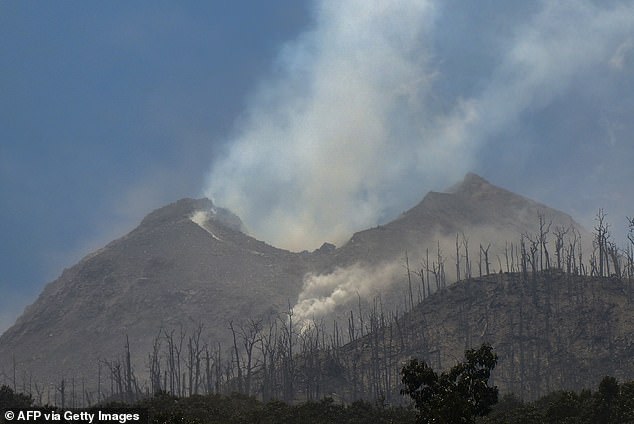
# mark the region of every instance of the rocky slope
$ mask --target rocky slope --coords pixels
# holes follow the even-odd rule
[[[399,369],[405,360],[412,357],[424,360],[436,370],[448,369],[461,360],[466,349],[489,343],[500,357],[491,382],[498,386],[502,393],[512,392],[524,399],[535,399],[554,390],[577,390],[596,387],[605,375],[615,376],[619,381],[634,381],[634,280],[573,275],[556,270],[535,273],[501,273],[459,282],[432,295],[398,320],[342,347],[337,357],[343,359],[327,390],[353,398],[351,390],[356,380],[357,394],[371,399],[377,393],[383,393],[389,398],[398,399]],[[378,383],[373,380],[372,375],[379,376]]]
[[[296,302],[301,293],[306,294],[305,274],[321,275],[356,264],[364,266],[397,261],[408,251],[412,260],[418,262],[425,247],[435,248],[438,240],[442,240],[444,252],[450,252],[457,232],[467,235],[477,257],[479,243],[498,242],[491,250],[491,257],[500,250],[505,240],[516,241],[521,233],[536,231],[538,212],[554,225],[572,226],[585,235],[584,230],[567,215],[493,185],[474,174],[468,174],[464,180],[446,193],[430,193],[416,206],[397,219],[385,225],[357,233],[341,249],[326,245],[314,252],[295,253],[275,248],[244,234],[239,218],[206,200],[184,199],[150,213],[135,230],[86,257],[47,286],[38,298],[0,338],[0,375],[11,375],[14,363],[18,375],[47,383],[58,382],[64,377],[74,376],[94,380],[98,361],[121,355],[126,335],[130,341],[132,362],[137,373],[142,375],[147,368],[147,355],[152,349],[152,341],[159,332],[204,324],[204,340],[229,346],[231,341],[227,322],[263,317],[285,310]],[[389,297],[392,291],[399,300],[403,285],[379,285],[375,289]],[[451,272],[451,253],[447,253],[447,273]],[[405,279],[405,274],[400,268],[398,278]],[[327,289],[337,291],[336,285]],[[327,292],[315,296],[328,296]]]
[[[480,176],[469,172],[463,181],[451,187],[445,192],[429,192],[420,203],[388,224],[356,233],[348,242],[337,251],[337,264],[353,263],[362,260],[373,263],[403,256],[406,248],[413,257],[420,257],[423,250],[427,248],[435,250],[437,241],[441,241],[441,246],[448,257],[455,248],[455,234],[465,235],[477,255],[480,242],[486,247],[490,242],[494,245],[490,252],[499,253],[506,242],[517,242],[521,233],[532,234],[537,233],[539,224],[538,215],[543,214],[546,223],[552,223],[552,230],[556,227],[573,227],[588,239],[588,233],[569,215],[527,198],[491,184]]]
[[[59,381],[63,376],[96,375],[98,359],[109,359],[121,354],[126,334],[130,340],[137,370],[142,371],[146,354],[151,350],[152,340],[162,328],[167,330],[204,323],[206,334],[212,339],[225,341],[227,322],[250,316],[263,316],[286,306],[299,292],[303,274],[311,269],[304,256],[275,248],[247,236],[238,230],[240,220],[216,209],[209,200],[185,199],[150,213],[135,230],[85,258],[47,286],[35,302],[0,338],[0,362],[8,374],[14,357],[18,368],[44,380]]]

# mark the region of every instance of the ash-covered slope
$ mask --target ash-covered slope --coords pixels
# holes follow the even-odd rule
[[[371,399],[377,393],[385,393],[388,398],[399,399],[400,366],[405,360],[414,357],[425,361],[436,370],[448,370],[461,359],[465,350],[488,342],[500,357],[493,375],[493,384],[497,385],[502,393],[514,393],[525,399],[534,399],[556,390],[577,390],[595,388],[605,375],[615,376],[620,382],[634,380],[634,280],[573,275],[555,269],[536,273],[501,273],[461,281],[429,297],[395,321],[342,347],[337,357],[344,358],[331,380],[334,386],[324,389],[351,397],[352,380],[359,375],[390,375],[388,379],[360,382],[356,395]]]
[[[472,173],[446,193],[429,193],[422,202],[391,223],[355,234],[347,244],[337,250],[328,245],[311,253],[294,253],[276,248],[243,234],[240,219],[228,211],[214,206],[209,200],[184,199],[150,213],[135,230],[86,257],[47,286],[36,301],[0,339],[0,375],[12,373],[14,357],[18,376],[30,376],[42,383],[59,382],[63,376],[96,380],[98,359],[113,359],[122,354],[125,337],[129,336],[133,366],[141,378],[148,372],[147,356],[159,331],[177,331],[182,326],[190,330],[200,323],[204,324],[203,343],[222,343],[224,352],[232,343],[226,324],[232,320],[238,323],[284,310],[295,304],[298,317],[331,319],[336,305],[347,312],[347,300],[357,301],[358,294],[370,300],[374,294],[350,283],[354,277],[358,283],[368,285],[368,279],[353,275],[363,267],[397,261],[408,251],[413,264],[417,264],[424,247],[434,249],[439,239],[448,258],[447,271],[451,272],[451,249],[457,232],[470,237],[470,249],[476,258],[479,243],[517,241],[521,232],[536,232],[539,212],[555,225],[572,226],[585,233],[568,215],[492,185]],[[374,280],[374,289],[385,295],[386,305],[401,307],[403,285],[389,284],[396,278],[406,279],[404,269],[400,265],[391,267],[391,274],[371,269],[364,274]],[[326,278],[315,283],[306,273]],[[315,306],[321,302],[326,306],[320,316]],[[329,273],[337,268],[345,270],[330,278]]]
[[[445,192],[429,192],[420,203],[388,224],[356,233],[349,242],[337,251],[337,264],[349,264],[361,260],[371,263],[403,257],[406,250],[410,253],[410,258],[418,259],[425,248],[435,251],[438,240],[445,254],[449,256],[455,248],[456,234],[465,234],[476,256],[481,242],[485,247],[490,243],[494,246],[491,248],[492,258],[508,242],[517,242],[522,234],[535,234],[539,228],[538,214],[542,214],[546,224],[551,223],[551,233],[557,226],[568,228],[572,227],[582,235],[582,239],[589,239],[587,232],[567,214],[527,198],[491,184],[476,174],[468,173],[463,181],[451,187]]]
[[[18,374],[32,375],[39,382],[59,382],[62,376],[96,378],[98,359],[112,359],[121,354],[126,335],[129,336],[135,369],[142,374],[153,339],[162,328],[169,331],[183,326],[191,327],[204,322],[206,336],[219,341],[227,341],[227,321],[259,317],[283,308],[297,296],[304,275],[310,268],[302,255],[274,248],[240,232],[241,221],[226,210],[216,209],[208,199],[197,200],[184,199],[150,213],[135,230],[85,258],[47,286],[33,305],[29,306],[17,322],[0,337],[0,366],[7,374],[15,357]]]
[[[319,275],[308,275],[296,305],[299,316],[305,318],[335,318],[345,325],[351,309],[357,309],[360,302],[369,307],[378,296],[388,310],[403,310],[410,307],[417,298],[466,276],[482,275],[491,272],[517,270],[521,239],[523,234],[530,239],[525,240],[526,249],[539,238],[540,216],[543,227],[545,251],[550,250],[549,260],[554,262],[554,232],[558,229],[567,232],[564,243],[574,243],[577,250],[582,243],[586,255],[590,253],[591,236],[568,215],[544,205],[491,184],[477,175],[470,173],[461,182],[444,192],[431,192],[417,205],[390,223],[357,233],[342,247],[334,251],[328,268],[324,268]],[[409,277],[405,267],[406,254],[410,271]],[[420,280],[424,274],[425,284]]]

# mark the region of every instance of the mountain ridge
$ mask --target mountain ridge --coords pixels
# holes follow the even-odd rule
[[[580,228],[569,216],[492,185],[475,174],[468,174],[452,193],[430,193],[418,204],[390,223],[356,233],[340,248],[327,244],[312,252],[291,252],[271,246],[244,233],[240,218],[215,205],[208,199],[182,199],[149,213],[136,228],[79,261],[46,286],[36,300],[0,338],[0,364],[10,364],[14,356],[18,361],[17,366],[46,381],[58,381],[61,374],[94,373],[97,361],[118,356],[126,336],[134,346],[133,361],[138,372],[146,367],[144,353],[151,350],[153,337],[159,332],[185,325],[193,326],[203,322],[208,339],[228,345],[231,341],[227,322],[267,317],[287,310],[305,290],[305,280],[308,275],[327,275],[335,269],[400,260],[405,251],[418,260],[425,248],[435,248],[439,236],[445,251],[452,252],[445,244],[461,232],[469,234],[474,247],[488,234],[477,234],[478,231],[493,231],[496,237],[534,231],[538,211],[546,211],[555,222]],[[398,286],[386,284],[378,289],[397,300],[402,298]],[[477,195],[465,196],[470,189]]]
[[[344,263],[351,263],[358,257],[365,257],[366,262],[375,262],[382,259],[395,259],[403,255],[406,249],[411,253],[420,257],[426,249],[433,248],[437,239],[445,240],[444,251],[451,252],[449,245],[453,244],[456,234],[471,236],[470,232],[488,232],[495,236],[488,240],[478,237],[485,244],[501,239],[511,242],[517,241],[522,233],[531,233],[537,231],[539,214],[552,222],[553,226],[572,227],[581,234],[588,236],[588,232],[569,215],[538,202],[494,185],[475,173],[468,173],[462,181],[453,185],[443,192],[429,191],[420,202],[387,224],[355,233],[336,253]],[[390,242],[382,248],[377,247],[378,240],[384,243],[386,239]]]
[[[448,369],[456,363],[466,349],[479,347],[483,342],[492,345],[499,358],[491,383],[500,387],[501,393],[513,393],[523,399],[534,399],[556,390],[580,390],[595,387],[607,374],[625,382],[634,379],[634,338],[634,282],[606,277],[584,276],[551,269],[535,273],[507,272],[462,280],[428,297],[398,318],[384,326],[375,326],[375,330],[342,346],[336,357],[341,358],[336,372],[326,376],[323,390],[337,393],[349,401],[354,380],[364,372],[380,375],[391,374],[386,380],[392,382],[387,388],[382,378],[379,390],[389,400],[399,400],[399,364],[415,356],[436,370]],[[378,388],[370,386],[360,387],[357,380],[357,390],[376,394]]]

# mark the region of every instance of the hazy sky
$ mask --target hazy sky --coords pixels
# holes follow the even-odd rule
[[[589,228],[596,209],[603,206],[616,230],[625,226],[625,216],[634,214],[634,1],[572,0],[556,2],[430,0],[368,1],[291,0],[262,2],[62,2],[0,1],[0,290],[0,330],[5,329],[44,286],[81,257],[134,227],[149,210],[182,197],[207,195],[239,213],[252,233],[274,244],[294,248],[315,248],[324,240],[344,241],[352,231],[389,219],[417,203],[428,190],[445,188],[471,170],[502,186],[568,212]]]

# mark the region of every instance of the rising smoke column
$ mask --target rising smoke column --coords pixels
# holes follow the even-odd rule
[[[601,90],[595,83],[626,73],[634,34],[634,1],[599,2],[588,0],[538,1],[530,12],[517,16],[503,35],[478,20],[464,22],[465,27],[448,29],[464,39],[460,48],[471,48],[469,37],[483,30],[500,42],[482,47],[493,50],[490,55],[478,51],[477,60],[490,60],[486,73],[468,76],[475,83],[452,95],[437,89],[446,50],[430,41],[441,31],[436,20],[469,6],[463,2],[396,0],[379,2],[319,0],[315,2],[313,27],[281,49],[274,74],[262,81],[227,143],[228,150],[213,163],[204,194],[238,214],[253,235],[278,246],[296,250],[316,248],[324,241],[343,242],[354,230],[371,226],[412,206],[428,189],[442,189],[476,167],[483,146],[508,129],[531,127],[530,116],[574,92]],[[536,142],[526,134],[524,139],[511,139],[496,147],[517,162]],[[577,115],[573,105],[558,113],[564,121]],[[486,158],[488,167],[496,166],[495,159]],[[493,9],[503,9],[501,0]]]
[[[230,149],[213,164],[204,192],[218,204],[237,212],[255,236],[278,246],[296,250],[316,248],[324,241],[343,242],[355,229],[366,228],[413,205],[429,188],[441,189],[458,180],[481,159],[477,157],[492,138],[510,129],[539,124],[526,119],[572,93],[601,89],[596,83],[627,74],[633,55],[634,1],[597,2],[592,0],[536,1],[529,13],[518,14],[502,35],[478,20],[460,22],[464,27],[448,29],[461,40],[456,50],[471,49],[470,35],[486,31],[497,43],[485,45],[493,52],[478,52],[474,57],[491,62],[485,73],[469,76],[474,85],[465,87],[451,81],[447,85],[456,87],[457,93],[438,91],[444,55],[456,54],[428,41],[442,31],[438,19],[456,12],[456,8],[480,7],[462,2],[411,1],[407,0],[378,2],[317,0],[314,27],[281,49],[275,73],[261,83],[227,145]],[[336,307],[386,288],[403,274],[397,261],[367,267],[356,264],[321,275],[307,275],[295,307],[300,320],[332,314]],[[517,163],[532,146],[529,135],[525,142],[510,139],[498,147]],[[574,106],[557,112],[564,123],[578,115]],[[494,11],[514,6],[501,1],[488,6]],[[453,66],[469,65],[458,60]]]
[[[213,165],[205,192],[216,203],[232,210],[241,217],[254,235],[278,246],[296,250],[315,248],[325,241],[342,242],[355,230],[375,224],[386,211],[386,205],[403,204],[398,186],[411,175],[446,179],[449,171],[418,155],[422,148],[432,154],[437,153],[435,160],[452,155],[462,146],[441,146],[424,136],[425,112],[422,102],[434,73],[426,66],[426,34],[433,24],[434,10],[430,1],[411,0],[375,2],[322,0],[316,3],[314,28],[283,48],[278,59],[277,72],[261,84],[236,130],[225,155]],[[454,174],[459,176],[464,167],[460,167]],[[421,173],[425,160],[429,166]],[[423,191],[415,190],[413,199]]]
[[[314,319],[318,320],[333,313],[337,306],[349,304],[358,298],[365,299],[370,299],[376,296],[398,280],[398,277],[403,275],[403,264],[399,261],[391,261],[369,266],[363,266],[356,264],[343,268],[337,268],[331,273],[318,275],[309,273],[304,278],[302,290],[293,309],[297,322],[306,322]]]

